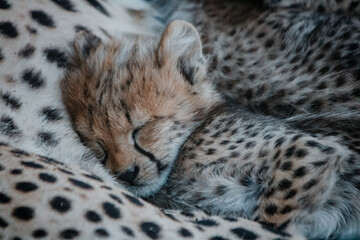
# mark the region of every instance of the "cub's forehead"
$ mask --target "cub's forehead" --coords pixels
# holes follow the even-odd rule
[[[158,43],[159,39],[155,37],[143,36],[127,34],[123,34],[125,35],[115,38],[111,39],[104,43],[103,49],[109,57],[114,57],[116,65],[120,66],[124,66],[129,63],[132,64],[151,64],[156,53]]]

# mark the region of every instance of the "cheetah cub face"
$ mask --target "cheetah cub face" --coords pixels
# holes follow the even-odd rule
[[[63,101],[70,116],[74,129],[86,146],[91,148],[96,155],[115,177],[131,191],[140,196],[148,196],[158,191],[165,182],[177,157],[179,149],[190,134],[213,105],[220,101],[220,97],[206,78],[206,65],[202,52],[202,48],[199,36],[194,27],[188,23],[181,21],[174,21],[167,26],[160,39],[154,37],[133,35],[127,35],[104,42],[91,34],[83,32],[77,36],[71,47],[71,60],[66,74],[61,84]]]

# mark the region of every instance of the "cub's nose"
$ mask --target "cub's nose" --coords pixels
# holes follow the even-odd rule
[[[139,168],[138,166],[134,166],[129,169],[123,172],[120,172],[116,174],[117,178],[121,180],[130,184],[130,185],[134,185],[134,181],[138,175],[139,173]]]

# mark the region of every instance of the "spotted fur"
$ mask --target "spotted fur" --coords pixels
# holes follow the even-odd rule
[[[211,214],[217,214],[229,217],[244,217],[263,222],[280,230],[286,229],[310,238],[354,238],[358,237],[359,211],[358,166],[359,158],[357,154],[358,146],[351,141],[346,141],[344,145],[341,140],[350,133],[353,138],[358,138],[356,121],[359,117],[354,105],[339,104],[338,109],[326,108],[325,102],[318,110],[314,109],[296,112],[285,116],[280,113],[286,109],[269,107],[269,112],[246,105],[247,110],[228,109],[219,107],[224,103],[220,98],[209,103],[210,113],[197,116],[197,122],[202,119],[202,124],[195,129],[185,125],[180,131],[192,134],[180,150],[174,170],[169,180],[158,194],[149,198],[152,202],[164,207],[187,209],[199,208]],[[144,130],[130,128],[134,141],[131,147],[144,156],[135,158],[130,164],[120,154],[117,160],[109,159],[124,164],[119,176],[126,174],[126,178],[119,178],[120,181],[131,185],[130,190],[136,187],[143,187],[142,181],[148,181],[149,176],[167,178],[153,174],[143,164],[154,156],[163,154],[156,141],[139,151],[139,144],[134,136]],[[199,79],[216,80],[220,90],[230,101],[233,88],[222,89],[220,84],[231,79],[232,68],[223,66],[219,72],[216,65],[211,67],[212,61],[209,68],[210,75]],[[195,39],[191,35],[197,35],[193,28],[182,22],[175,21],[166,28],[158,46],[175,26],[190,34],[189,39]],[[113,119],[106,120],[112,124],[118,118],[130,118],[141,119],[142,115],[138,109],[127,108],[128,112],[122,108]],[[160,63],[158,57],[149,57],[146,66],[157,61],[159,67],[155,71],[172,71],[177,74],[182,74],[182,68],[169,67]],[[188,74],[184,74],[181,83],[176,76],[167,78],[171,85],[195,86]],[[261,94],[256,94],[260,98],[263,93],[271,107],[271,101],[277,102],[283,98],[269,98],[264,92],[272,80],[267,77]],[[94,139],[89,132],[103,132],[104,127],[87,128],[80,134],[89,139]],[[275,46],[274,39],[267,39],[261,51],[272,51]],[[323,125],[326,120],[340,121],[342,118],[350,122],[345,124]],[[245,2],[242,6],[251,9],[249,16],[261,9]],[[145,86],[138,90],[146,100],[147,89],[154,89],[155,94],[157,88]],[[148,137],[152,131],[159,132],[153,125],[149,125],[150,130],[146,129],[144,134]],[[181,102],[172,102],[172,108],[182,111]],[[160,158],[166,165],[176,160],[172,157]],[[155,187],[145,194],[135,189],[135,193],[145,196],[156,192]],[[114,145],[101,144],[105,151],[113,151]],[[264,113],[284,118],[287,120],[263,117]],[[285,69],[291,68],[301,57],[295,61],[283,65]],[[317,124],[320,129],[311,128],[303,131],[310,123]],[[77,97],[78,94],[65,91],[63,96]],[[110,81],[103,81],[102,84],[116,86],[112,77]],[[102,54],[108,55],[108,51],[113,52],[109,48],[102,48]],[[320,74],[326,61],[319,60]],[[77,122],[74,116],[74,125],[77,129],[84,122]],[[327,97],[328,92],[320,92],[316,97]],[[177,48],[172,48],[175,59],[178,59]],[[97,66],[97,72],[105,72],[103,66]],[[107,164],[111,171],[116,172],[118,168]],[[302,86],[305,92],[311,93],[311,88]],[[92,103],[91,99],[85,99],[83,95],[80,100]],[[155,86],[160,78],[151,78]],[[353,98],[348,100],[356,106],[357,100]],[[293,97],[283,90],[283,97]],[[99,59],[96,51],[90,58]],[[210,61],[220,53],[215,51]],[[144,81],[143,77],[133,78],[138,81]],[[120,123],[117,129],[127,128]],[[136,174],[127,171],[137,168]],[[167,126],[172,126],[172,121],[166,121]],[[94,69],[94,65],[88,64],[88,69]],[[332,76],[337,76],[335,71],[328,73]],[[182,39],[169,37],[175,42]],[[239,101],[238,109],[245,104]],[[137,68],[147,72],[137,63]],[[273,88],[285,86],[272,84]],[[328,88],[336,93],[338,88]],[[264,71],[273,71],[262,66]],[[302,104],[297,104],[299,109],[303,109]],[[351,65],[349,69],[353,71],[355,66]],[[122,89],[131,92],[130,87]],[[112,58],[116,59],[116,54],[111,54]],[[194,12],[204,10],[195,8]],[[194,51],[196,60],[198,51]],[[128,94],[121,92],[121,97]],[[190,124],[195,119],[188,119]],[[336,130],[340,131],[335,134],[331,132]],[[310,66],[315,62],[308,61]],[[349,83],[348,88],[355,85]],[[116,41],[111,44],[116,47]],[[225,78],[215,78],[221,75]],[[182,146],[182,140],[177,146]],[[129,61],[136,59],[132,56]],[[119,146],[128,144],[118,143]],[[134,151],[128,147],[127,151]],[[249,50],[250,55],[255,53]],[[174,132],[179,129],[174,127]],[[157,185],[163,185],[164,181]],[[240,94],[238,98],[244,97]],[[245,8],[240,9],[245,12]]]

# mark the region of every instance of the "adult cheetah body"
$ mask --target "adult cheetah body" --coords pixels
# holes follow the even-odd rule
[[[0,5],[0,78],[1,83],[0,128],[0,140],[18,149],[2,146],[0,172],[2,180],[14,178],[14,185],[2,181],[1,193],[0,236],[9,239],[20,236],[24,239],[34,238],[45,234],[44,238],[67,237],[96,238],[131,237],[131,231],[136,236],[152,238],[185,237],[217,239],[232,238],[255,238],[268,239],[290,236],[270,228],[245,220],[223,224],[223,220],[219,218],[192,223],[179,217],[181,224],[171,223],[169,228],[161,228],[171,221],[158,210],[142,202],[147,207],[133,206],[127,202],[124,208],[117,198],[105,196],[104,189],[127,198],[132,195],[115,188],[113,179],[89,150],[81,144],[71,127],[70,121],[62,105],[58,84],[68,60],[66,50],[76,31],[90,31],[104,40],[124,32],[153,34],[153,29],[159,26],[153,15],[153,11],[141,2],[132,3],[129,10],[125,1],[100,2],[96,1],[61,1],[9,1],[1,0]],[[357,82],[359,78],[357,63],[359,52],[357,43],[359,20],[356,14],[359,5],[352,5],[350,17],[345,13],[315,13],[311,10],[303,10],[301,3],[295,8],[285,8],[281,5],[269,10],[254,4],[241,2],[235,6],[232,2],[200,1],[191,3],[184,2],[175,13],[185,16],[201,31],[205,54],[212,54],[210,61],[210,75],[224,96],[252,110],[284,118],[295,115],[301,117],[303,113],[324,114],[325,118],[321,123],[325,132],[334,133],[341,137],[323,141],[339,151],[349,153],[347,147],[337,145],[343,140],[352,151],[359,152],[359,129],[355,122],[359,108]],[[62,167],[50,167],[56,174],[59,193],[71,199],[73,210],[63,214],[48,214],[51,199],[55,198],[52,185],[46,185],[40,177],[40,170],[23,164],[21,168],[21,160],[41,165],[52,159],[27,154],[25,151],[47,156],[73,166],[74,173]],[[110,227],[95,227],[79,220],[77,216],[87,214],[82,201],[93,201],[96,206],[95,211],[104,212],[101,216]],[[117,224],[101,205],[105,201],[110,202],[121,211],[127,220],[132,219],[131,225]],[[74,181],[70,181],[69,174],[74,174],[75,179],[95,187],[96,192],[74,192]],[[36,215],[28,221],[18,217],[17,208],[25,205],[34,207]],[[16,186],[35,177],[37,189],[28,193],[20,193]],[[113,190],[108,189],[94,177],[89,183],[84,174],[98,174]],[[358,182],[356,172],[348,172],[345,166],[345,175],[352,184]],[[147,221],[132,217],[145,210],[149,211],[144,217],[153,219]],[[329,4],[329,12],[339,9],[334,1],[321,1]],[[46,221],[53,222],[67,222],[68,226],[50,224],[47,228],[42,225]],[[316,43],[323,52],[313,51],[310,46]],[[224,228],[228,230],[225,235],[217,236],[217,231]],[[154,221],[158,224],[141,227],[144,222]],[[92,173],[83,172],[72,165],[78,165]],[[346,124],[337,124],[343,120],[343,116],[348,116]],[[72,227],[77,231],[66,231],[65,237],[60,234]],[[342,3],[340,9],[348,10],[349,6]],[[335,121],[331,127],[325,122],[330,119]],[[38,209],[41,201],[47,210]],[[312,3],[306,7],[320,9]],[[335,33],[330,30],[334,27],[341,30]],[[215,227],[204,230],[201,225]],[[27,227],[18,229],[19,222]],[[236,42],[236,56],[232,53]],[[32,188],[30,184],[25,184],[25,189]],[[352,192],[358,194],[358,190],[352,187]],[[335,181],[330,172],[328,179]],[[97,199],[97,193],[104,197]],[[316,76],[316,81],[309,81]],[[293,45],[294,38],[298,44]],[[352,163],[351,159],[344,163]]]

